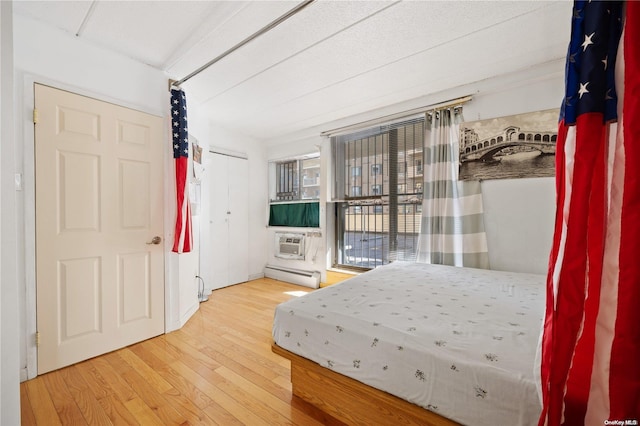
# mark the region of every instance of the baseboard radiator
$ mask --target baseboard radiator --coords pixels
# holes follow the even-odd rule
[[[313,288],[318,288],[320,281],[320,272],[316,271],[310,271],[278,266],[268,265],[265,268],[265,277]]]

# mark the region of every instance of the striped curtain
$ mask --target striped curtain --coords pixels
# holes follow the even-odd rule
[[[462,107],[439,110],[428,113],[425,128],[425,166],[421,228],[418,246],[417,261],[423,263],[440,264],[489,269],[489,262],[486,235],[484,228],[484,217],[480,181],[458,181],[459,161],[459,124],[462,120]]]

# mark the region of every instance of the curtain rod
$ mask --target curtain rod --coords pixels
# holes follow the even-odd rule
[[[306,0],[301,3],[278,18],[251,35],[229,49],[204,65],[179,80],[169,80],[169,91],[172,86],[178,86],[200,73],[246,44],[274,28],[299,12],[315,1],[316,0]]]
[[[393,120],[428,111],[429,110],[441,109],[453,106],[457,106],[472,100],[472,95],[462,97],[453,99],[446,101],[401,112],[388,115],[374,119],[364,121],[350,125],[322,132],[320,136],[335,136],[349,131],[358,130]]]

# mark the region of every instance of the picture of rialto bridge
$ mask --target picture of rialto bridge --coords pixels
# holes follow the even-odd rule
[[[555,154],[557,135],[557,131],[524,130],[517,126],[507,126],[501,133],[480,139],[474,129],[466,128],[461,129],[460,148],[460,163],[472,161],[491,162],[500,161],[508,156],[515,155],[519,157],[533,157],[546,154]]]

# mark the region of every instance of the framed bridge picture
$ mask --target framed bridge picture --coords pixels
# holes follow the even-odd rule
[[[474,180],[537,177],[551,177],[555,175],[555,155],[558,125],[559,109],[552,109],[491,119],[465,122],[460,125],[459,157],[459,180]]]

